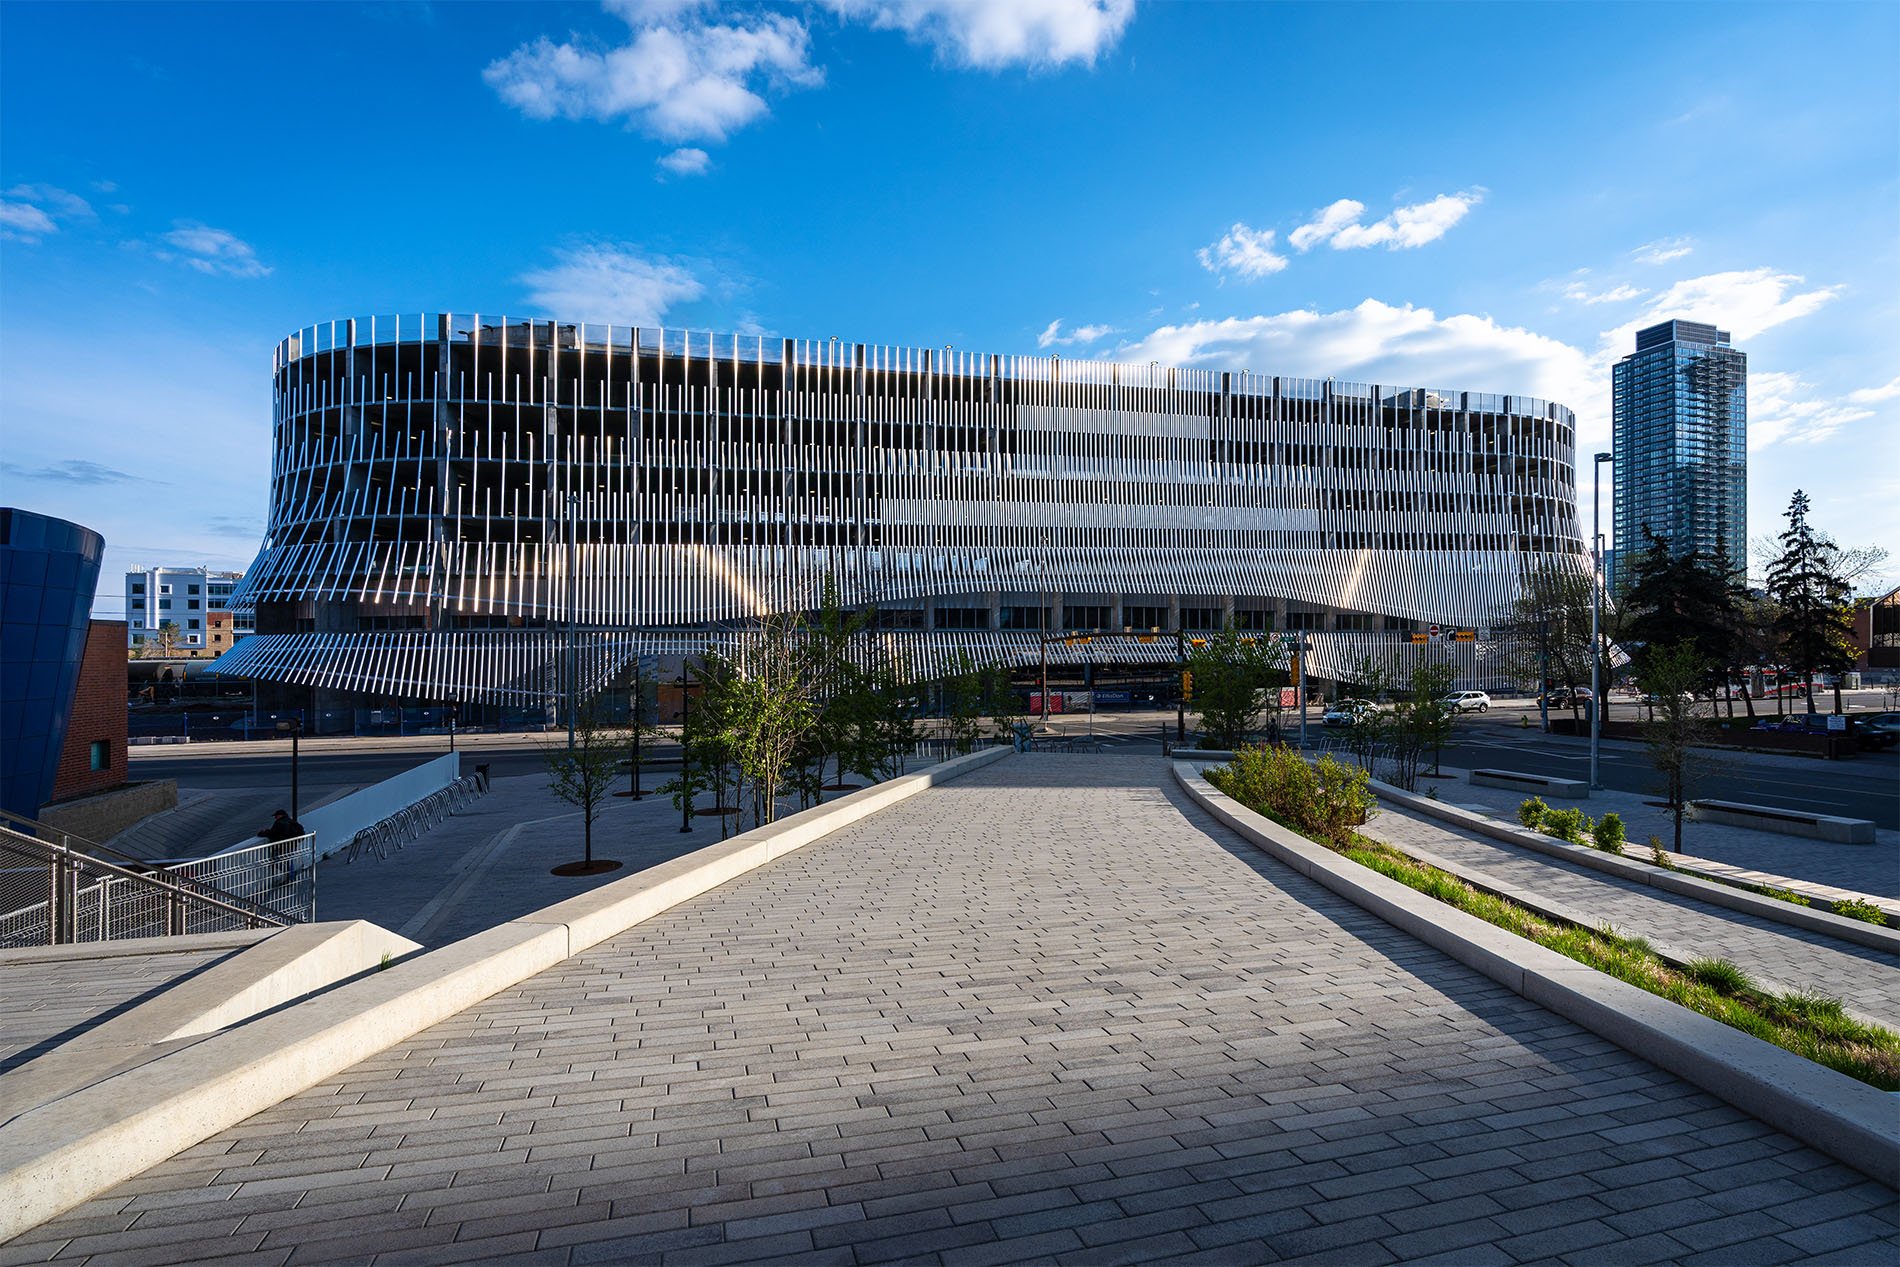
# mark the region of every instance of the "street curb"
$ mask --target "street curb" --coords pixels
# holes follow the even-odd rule
[[[889,806],[1011,754],[1011,748],[990,748],[888,781],[727,840],[435,950],[415,954],[381,971],[197,1042],[0,1125],[0,1243],[245,1119],[650,917]]]
[[[1396,805],[1508,844],[1562,859],[1592,869],[1755,916],[1890,953],[1900,954],[1900,930],[1873,924],[1759,895],[1736,887],[1674,871],[1665,871],[1640,861],[1559,840],[1372,779],[1371,784],[1381,802]]]
[[[1900,1132],[1895,1126],[1894,1096],[1572,960],[1440,902],[1308,840],[1221,793],[1184,762],[1172,769],[1179,785],[1214,816],[1272,857],[1425,943],[1638,1056],[1703,1088],[1739,1109],[1891,1187],[1900,1188]]]

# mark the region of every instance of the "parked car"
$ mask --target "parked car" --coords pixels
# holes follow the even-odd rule
[[[1376,711],[1375,706],[1369,701],[1361,699],[1344,699],[1339,701],[1322,716],[1322,724],[1329,727],[1347,727],[1357,725],[1371,717]]]
[[[1900,744],[1900,726],[1889,729],[1869,725],[1867,720],[1857,715],[1838,715],[1818,712],[1811,714],[1803,712],[1790,714],[1785,717],[1764,719],[1769,725],[1758,723],[1755,730],[1777,730],[1784,733],[1823,735],[1844,734],[1858,750],[1877,751]],[[1829,723],[1838,716],[1842,726],[1837,729]]]
[[[1593,692],[1587,687],[1572,688],[1560,686],[1550,691],[1546,697],[1546,703],[1552,707],[1570,707],[1573,699],[1579,704],[1586,704],[1594,698]]]
[[[1444,700],[1453,712],[1477,711],[1481,712],[1488,711],[1491,701],[1487,693],[1482,691],[1462,691],[1450,693]]]

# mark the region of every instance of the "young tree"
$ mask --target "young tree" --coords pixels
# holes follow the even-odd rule
[[[1787,513],[1788,527],[1780,536],[1781,551],[1768,567],[1767,592],[1780,608],[1777,624],[1788,662],[1806,685],[1817,671],[1840,674],[1852,667],[1857,655],[1853,640],[1851,586],[1841,573],[1840,548],[1808,524],[1809,498],[1799,489],[1793,495]],[[1835,687],[1835,712],[1843,709],[1838,675]],[[1807,712],[1815,712],[1812,688],[1806,686]]]
[[[1450,664],[1427,662],[1416,665],[1408,675],[1406,695],[1377,718],[1378,737],[1394,767],[1394,783],[1409,791],[1415,788],[1424,753],[1433,752],[1436,770],[1439,752],[1450,739],[1457,715],[1448,699],[1456,672]]]
[[[163,659],[175,657],[182,640],[182,634],[175,621],[167,620],[162,622],[152,636],[143,645],[149,649],[152,656]]]
[[[835,576],[826,575],[819,608],[804,629],[801,644],[805,667],[803,671],[818,711],[805,747],[807,757],[817,763],[822,782],[824,764],[835,759],[836,773],[833,786],[842,788],[847,767],[869,774],[859,743],[869,705],[867,685],[860,661],[863,638],[874,616],[868,611],[846,611]]]
[[[997,740],[1005,742],[1014,741],[1016,727],[1022,720],[1018,698],[1012,684],[1009,671],[1001,666],[992,666],[980,671],[980,713],[990,719],[992,736]]]
[[[984,676],[966,654],[959,652],[956,670],[945,681],[943,687],[947,739],[958,753],[967,753],[973,750],[979,737],[984,701]]]
[[[592,700],[579,710],[575,722],[573,747],[549,747],[545,753],[550,791],[559,799],[577,807],[583,822],[584,856],[581,862],[562,864],[553,869],[555,874],[570,876],[598,874],[620,868],[620,861],[593,858],[591,832],[603,806],[610,797],[621,751],[622,737],[602,726],[597,703]]]
[[[1651,646],[1636,674],[1639,686],[1654,700],[1651,720],[1645,723],[1645,739],[1653,766],[1661,777],[1674,827],[1674,852],[1682,852],[1682,826],[1688,810],[1688,791],[1698,771],[1697,745],[1707,740],[1708,723],[1694,712],[1694,692],[1707,678],[1710,667],[1692,640]]]
[[[1284,651],[1277,640],[1241,634],[1230,625],[1188,652],[1183,668],[1192,675],[1195,712],[1208,745],[1217,749],[1236,749],[1254,728],[1273,693],[1286,680]]]
[[[814,727],[817,712],[804,675],[807,662],[799,652],[803,634],[802,622],[795,616],[767,618],[741,649],[742,662],[721,672],[728,693],[721,716],[726,741],[742,777],[751,785],[756,826],[774,822],[780,785],[800,743]]]
[[[1566,687],[1574,718],[1581,708],[1577,688],[1591,684],[1593,583],[1588,572],[1575,568],[1552,566],[1533,569],[1524,576],[1519,598],[1491,624],[1507,671],[1515,680],[1537,682],[1540,698],[1553,686]],[[1604,625],[1612,622],[1615,610],[1607,604],[1603,610]]]

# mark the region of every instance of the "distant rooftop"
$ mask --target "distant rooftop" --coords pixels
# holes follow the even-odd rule
[[[1677,342],[1716,345],[1730,344],[1730,333],[1707,324],[1678,320],[1672,320],[1639,331],[1636,336],[1636,350],[1639,352]]]

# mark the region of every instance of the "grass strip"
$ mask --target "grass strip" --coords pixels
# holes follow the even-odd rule
[[[1698,961],[1694,971],[1679,969],[1657,956],[1641,938],[1623,937],[1607,929],[1589,929],[1550,919],[1508,899],[1485,893],[1455,876],[1410,857],[1394,847],[1353,832],[1342,845],[1314,835],[1263,806],[1238,797],[1248,807],[1347,858],[1444,903],[1635,986],[1883,1090],[1900,1090],[1900,1034],[1847,1016],[1838,999],[1797,991],[1776,995],[1755,988],[1743,972],[1720,961]],[[1219,770],[1207,774],[1220,787]]]

